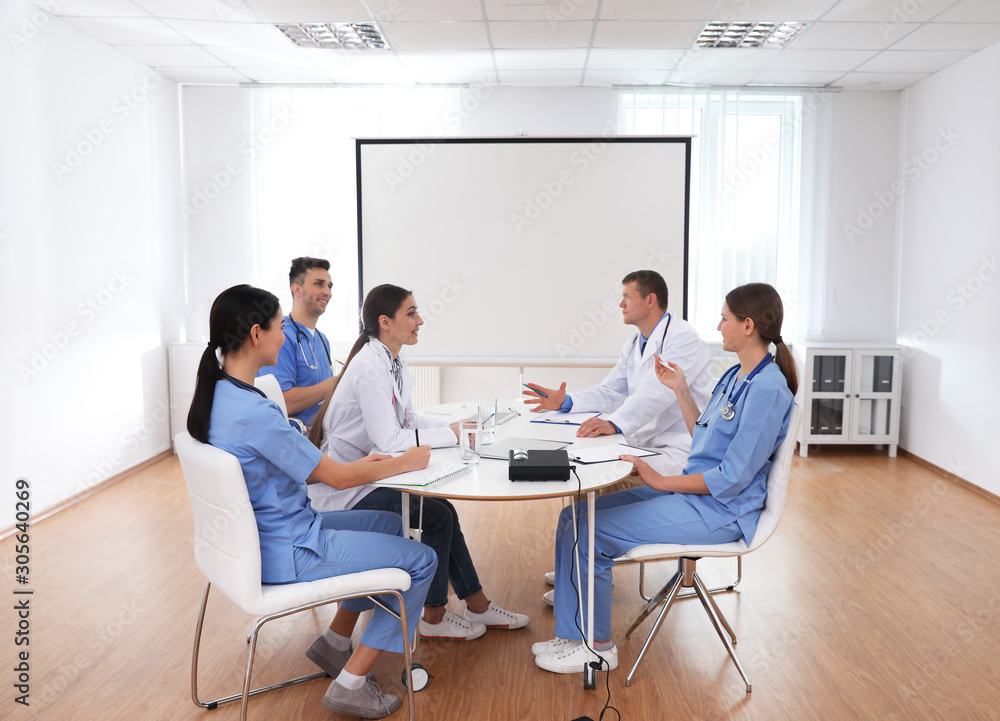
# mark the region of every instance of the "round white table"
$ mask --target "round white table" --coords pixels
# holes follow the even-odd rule
[[[595,510],[596,490],[611,485],[631,471],[631,464],[619,461],[591,464],[576,464],[576,473],[567,481],[509,481],[507,460],[483,458],[470,471],[426,488],[396,486],[404,491],[402,515],[406,528],[409,520],[409,494],[452,499],[483,501],[509,501],[564,497],[586,493],[588,516],[592,518]],[[509,409],[521,415],[496,427],[496,442],[511,438],[543,439],[571,442],[566,448],[570,453],[577,448],[623,443],[621,435],[584,438],[575,437],[579,426],[549,423],[530,422],[534,415],[529,406],[520,401],[498,404],[499,411]],[[473,402],[442,405],[422,410],[421,414],[451,422],[476,415],[477,404]],[[460,449],[456,446],[432,450],[432,461],[453,464],[460,463]],[[588,588],[593,588],[594,525],[588,522]],[[589,602],[586,606],[586,643],[593,644],[593,605]],[[583,669],[585,688],[595,688],[595,674],[593,669]],[[387,479],[379,485],[391,485],[391,479]]]

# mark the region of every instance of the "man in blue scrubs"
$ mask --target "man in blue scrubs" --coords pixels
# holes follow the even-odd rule
[[[289,281],[293,302],[291,311],[285,316],[285,341],[280,351],[277,365],[261,368],[258,375],[274,374],[279,382],[289,416],[296,417],[308,426],[331,389],[333,381],[332,360],[329,341],[323,333],[316,329],[317,320],[324,313],[331,298],[332,280],[329,272],[330,262],[324,259],[301,257],[293,260],[289,274]]]

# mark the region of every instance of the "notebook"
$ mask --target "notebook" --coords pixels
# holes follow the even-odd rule
[[[471,470],[471,466],[457,462],[435,462],[431,461],[427,468],[400,474],[375,482],[374,485],[401,486],[416,488],[426,488],[451,479]]]

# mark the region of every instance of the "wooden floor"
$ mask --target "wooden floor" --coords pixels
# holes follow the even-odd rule
[[[611,702],[625,719],[941,719],[997,719],[1000,715],[1000,507],[903,458],[891,459],[876,451],[816,448],[807,459],[794,458],[787,511],[773,539],[747,558],[740,591],[715,597],[739,637],[737,650],[754,684],[749,696],[697,600],[678,601],[629,689],[623,682],[645,636],[622,637],[641,603],[636,590],[637,567],[617,567],[614,594],[614,629],[622,666],[610,675]],[[190,648],[203,581],[192,559],[192,514],[176,458],[170,458],[31,528],[30,709],[14,704],[15,618],[12,601],[3,603],[2,718],[95,721],[150,719],[225,721],[240,717],[236,704],[205,712],[190,702]],[[489,596],[532,617],[528,629],[490,632],[481,640],[464,644],[423,642],[416,657],[436,676],[416,698],[419,719],[597,719],[606,698],[604,673],[598,691],[583,691],[581,675],[559,676],[535,668],[529,645],[553,636],[554,619],[541,600],[544,573],[552,568],[552,535],[558,500],[504,504],[460,503],[461,518]],[[204,645],[202,688],[205,694],[233,693],[242,675],[249,619],[218,595],[210,606]],[[329,620],[328,610],[275,622],[264,632],[255,681],[311,670],[302,651]],[[251,700],[250,719],[339,719],[320,704],[327,682],[319,681]],[[385,689],[400,692],[401,655],[384,654],[375,669]],[[0,566],[12,592],[14,538],[0,542]],[[719,561],[702,574],[721,581],[734,573],[735,563]],[[672,570],[663,564],[649,575],[661,584]],[[393,718],[406,719],[406,703]]]

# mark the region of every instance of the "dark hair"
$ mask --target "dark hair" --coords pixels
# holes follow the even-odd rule
[[[786,380],[789,389],[793,395],[797,392],[798,381],[796,367],[790,351],[781,337],[781,328],[783,320],[783,306],[780,296],[771,285],[764,283],[751,283],[735,288],[727,294],[725,301],[731,313],[742,321],[750,317],[761,338],[767,343],[774,343],[776,347],[775,359]]]
[[[254,326],[258,325],[268,331],[280,307],[277,297],[268,291],[241,284],[223,291],[215,300],[210,311],[210,339],[199,363],[194,395],[187,419],[187,429],[191,436],[203,443],[208,443],[208,433],[216,383],[222,378],[222,370],[216,354],[217,349],[224,355],[236,352],[242,348]]]
[[[331,263],[327,260],[310,257],[300,257],[292,260],[291,267],[289,273],[289,285],[296,284],[302,284],[305,280],[308,270],[318,268],[329,271]]]
[[[651,294],[655,294],[657,298],[657,302],[661,311],[666,311],[668,304],[668,288],[663,278],[658,272],[651,270],[638,270],[627,274],[621,281],[622,285],[630,283],[635,283],[637,289],[644,298]]]
[[[384,284],[372,289],[366,296],[361,310],[362,331],[352,348],[340,373],[334,380],[330,391],[322,406],[313,419],[309,437],[311,442],[318,447],[322,446],[323,430],[323,420],[338,385],[354,357],[372,337],[379,338],[381,331],[379,320],[381,316],[394,317],[412,292],[396,285]]]

